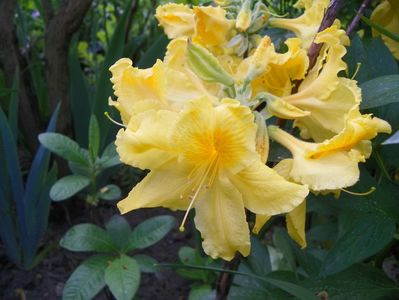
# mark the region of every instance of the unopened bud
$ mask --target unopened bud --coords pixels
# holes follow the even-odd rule
[[[234,80],[223,68],[218,61],[215,56],[205,48],[197,44],[194,44],[188,41],[187,48],[187,58],[188,64],[195,74],[201,79],[207,82],[216,82],[224,84],[226,86],[234,86]]]
[[[251,18],[252,14],[251,9],[251,0],[246,0],[243,4],[240,10],[236,20],[236,24],[235,26],[238,30],[242,32],[247,30],[250,27],[251,23]]]
[[[264,118],[260,113],[256,112],[255,113],[255,121],[257,125],[256,140],[256,150],[259,155],[260,155],[262,163],[266,163],[268,157],[269,151],[269,142],[268,131],[266,126],[266,122]]]

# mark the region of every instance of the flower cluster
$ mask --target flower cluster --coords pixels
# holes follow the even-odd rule
[[[295,19],[271,17],[268,9],[260,0],[217,0],[215,6],[188,6],[180,4],[166,4],[157,8],[156,17],[170,40],[164,60],[158,60],[151,69],[134,68],[130,59],[122,58],[110,68],[116,101],[110,100],[110,104],[119,110],[124,126],[119,132],[116,139],[117,150],[123,163],[151,171],[118,205],[122,213],[140,208],[161,206],[176,210],[187,210],[182,229],[189,210],[195,208],[195,225],[201,233],[204,251],[213,258],[232,259],[237,251],[246,257],[250,250],[249,228],[246,219],[246,209],[256,215],[255,233],[272,215],[287,214],[287,231],[302,247],[307,246],[304,234],[306,206],[305,199],[310,190],[315,193],[337,191],[355,184],[359,178],[359,162],[364,162],[371,154],[371,140],[380,132],[390,132],[390,125],[381,119],[360,113],[361,91],[355,80],[340,76],[346,65],[343,60],[349,40],[338,22],[321,32],[317,32],[328,0],[301,0],[296,5],[305,9],[303,15]],[[285,52],[278,52],[270,37],[259,35],[266,26],[285,28],[297,35],[285,41]],[[272,168],[266,165],[269,147],[269,138],[286,147],[292,154],[292,158],[282,160]],[[308,49],[313,42],[323,44],[316,62],[309,70]],[[291,130],[274,125],[276,118],[299,129],[299,137],[293,135]]]

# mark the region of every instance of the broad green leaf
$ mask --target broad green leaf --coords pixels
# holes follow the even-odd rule
[[[264,290],[255,288],[247,287],[236,286],[232,286],[229,293],[228,298],[230,300],[263,300],[268,299],[268,293]]]
[[[317,293],[324,291],[328,294],[330,300],[345,300],[350,299],[373,300],[381,299],[382,297],[395,294],[399,296],[399,286],[386,277],[386,275],[380,270],[374,267],[359,264],[353,266],[347,270],[325,278],[310,278],[303,283],[304,286],[312,289]]]
[[[97,157],[100,145],[100,132],[99,125],[97,119],[95,115],[91,115],[89,123],[88,138],[88,147],[90,155],[91,155],[92,161],[95,161],[96,157]]]
[[[178,253],[179,259],[183,264],[194,265],[205,265],[205,264],[195,249],[187,246],[184,246],[180,248]],[[202,270],[184,269],[180,269],[176,271],[180,276],[191,279],[205,281],[208,272]]]
[[[205,297],[210,296],[213,294],[212,289],[210,285],[196,285],[192,287],[188,296],[188,300],[203,300],[204,298]],[[214,299],[214,296],[213,298],[210,299]]]
[[[142,249],[151,246],[159,241],[175,226],[176,222],[172,216],[165,215],[151,218],[139,224],[133,231],[129,238],[129,244],[128,249]]]
[[[105,149],[101,157],[95,162],[101,167],[99,168],[104,169],[112,167],[121,164],[119,156],[116,150],[115,142],[111,142]]]
[[[141,271],[141,272],[146,273],[154,273],[158,271],[158,267],[156,266],[158,263],[155,259],[147,255],[142,254],[138,254],[133,257],[136,261],[138,264]]]
[[[64,135],[57,133],[41,133],[38,138],[42,145],[49,150],[65,159],[73,162],[80,165],[87,166],[89,165],[89,160],[88,158],[76,142]]]
[[[272,271],[270,260],[269,253],[267,246],[257,239],[258,238],[251,237],[251,250],[250,254],[245,260],[248,264],[254,274],[261,275],[266,275]]]
[[[66,283],[63,292],[63,300],[85,300],[92,299],[105,285],[104,276],[104,272],[108,265],[108,262],[113,258],[108,256],[97,255],[91,257],[86,260],[73,272],[71,276]]]
[[[68,164],[69,168],[73,174],[78,175],[82,175],[82,176],[90,178],[91,177],[92,169],[90,166],[83,166],[79,164],[74,163],[70,161],[68,161]]]
[[[121,198],[121,191],[119,187],[113,184],[110,184],[105,186],[100,189],[100,193],[98,195],[99,198],[103,200],[111,200],[109,201],[117,200]]]
[[[128,237],[131,233],[131,229],[129,224],[124,217],[123,217],[119,215],[115,215],[107,222],[106,226],[106,230],[108,234],[114,242],[118,247],[121,250],[125,248],[128,242],[127,236]]]
[[[71,197],[86,187],[90,184],[90,179],[84,176],[80,175],[69,175],[60,179],[51,187],[50,192],[50,198],[54,201],[60,201],[65,200]]]
[[[84,223],[86,224],[79,224],[74,226],[70,229],[67,232],[63,237],[60,242],[60,246],[67,249],[71,251],[85,251],[108,252],[117,252],[117,247],[112,240],[107,232],[101,228],[93,224]]]
[[[393,103],[399,102],[399,75],[387,75],[373,79],[361,84],[363,99],[361,103],[361,109],[368,109],[385,105]]]
[[[364,259],[373,255],[383,248],[393,237],[396,228],[395,223],[388,215],[377,211],[369,213],[351,213],[347,216],[352,219],[346,221],[345,227],[342,234],[338,237],[335,245],[328,253],[323,263],[321,270],[321,275],[325,276],[337,273]]]
[[[106,268],[105,273],[105,282],[109,288],[113,295],[117,300],[131,300],[136,292],[140,282],[140,272],[139,267],[136,261],[132,258],[125,255],[121,255],[120,257],[112,261],[112,263]]]

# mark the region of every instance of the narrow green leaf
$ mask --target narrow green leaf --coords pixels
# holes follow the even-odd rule
[[[54,201],[60,201],[65,200],[71,197],[86,187],[90,184],[90,179],[84,176],[80,175],[69,175],[60,179],[51,187],[50,192],[50,198]]]
[[[58,133],[43,133],[39,135],[39,140],[43,146],[49,150],[65,159],[84,166],[88,166],[89,162],[88,158],[84,151],[81,149],[77,143],[68,137]]]
[[[11,131],[12,131],[15,141],[17,141],[18,125],[18,103],[20,84],[19,77],[20,75],[19,68],[17,68],[14,74],[14,76],[12,86],[12,90],[10,98],[9,107],[8,117]]]
[[[96,225],[92,224],[84,223],[86,224],[79,224],[74,226],[70,229],[67,232],[63,237],[60,242],[60,246],[67,249],[71,251],[85,251],[108,252],[117,252],[117,247],[106,231]]]
[[[368,25],[373,28],[377,31],[395,41],[399,43],[399,35],[395,34],[396,33],[391,32],[384,27],[377,23],[371,21],[371,20],[360,14],[360,18]]]
[[[121,191],[119,187],[113,184],[110,184],[105,186],[100,189],[100,193],[98,195],[99,198],[103,200],[108,200],[112,201],[117,200],[121,198]]]
[[[162,34],[158,37],[154,38],[154,41],[151,46],[140,59],[136,65],[140,68],[148,68],[152,66],[156,61],[158,58],[162,58],[164,55],[166,51],[166,47],[169,43],[169,39],[163,34]]]
[[[399,75],[388,75],[373,79],[361,84],[362,93],[363,97],[361,104],[361,109],[368,109],[385,105],[393,103],[399,102]]]
[[[139,267],[136,261],[132,258],[125,255],[121,255],[120,257],[112,261],[112,263],[106,268],[105,273],[105,282],[109,288],[113,295],[117,300],[131,300],[136,292],[140,282],[140,272]]]
[[[128,249],[142,249],[151,246],[159,241],[175,226],[176,222],[172,216],[165,215],[151,218],[139,224],[133,231],[129,238],[129,242]]]
[[[108,261],[112,260],[112,257],[100,255],[96,255],[91,257],[86,260],[75,270],[67,281],[64,288],[62,300],[84,300],[93,299],[96,294],[105,286],[104,276],[104,272],[108,265]]]
[[[88,144],[89,152],[93,162],[97,157],[98,153],[100,144],[100,132],[99,125],[97,119],[95,115],[91,115],[89,123],[89,127],[88,134],[89,140]]]
[[[106,226],[106,230],[108,234],[121,251],[123,249],[127,246],[128,241],[127,237],[131,234],[131,229],[129,224],[123,216],[117,215],[115,215],[111,217],[111,219],[107,222]]]
[[[141,272],[148,273],[154,273],[158,271],[157,265],[158,263],[155,259],[147,255],[139,254],[133,257],[136,261],[138,264],[141,271]]]

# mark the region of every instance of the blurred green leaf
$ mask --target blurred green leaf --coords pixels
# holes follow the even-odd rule
[[[379,77],[363,83],[361,86],[363,98],[361,104],[361,109],[367,109],[381,106],[386,105],[392,103],[399,102],[399,75],[387,75],[385,76]]]
[[[382,26],[379,24],[372,21],[364,16],[360,14],[360,17],[365,23],[373,28],[382,34],[399,43],[399,35],[396,34],[388,30],[383,26]],[[393,7],[392,9],[394,9]]]
[[[295,260],[292,249],[290,243],[290,239],[288,235],[285,231],[280,228],[275,228],[273,236],[273,241],[275,246],[283,255],[283,257],[289,270],[294,271],[295,271],[296,267]]]
[[[115,215],[111,217],[111,219],[107,222],[106,226],[106,230],[108,234],[114,242],[118,247],[118,248],[122,250],[126,247],[128,241],[127,237],[131,234],[131,229],[129,224],[124,217],[123,217],[119,215]]]
[[[137,63],[137,67],[142,68],[147,68],[151,67],[155,63],[158,58],[162,58],[164,55],[166,51],[166,47],[169,42],[168,38],[163,34],[160,35],[160,36],[156,38],[152,45],[145,53]]]
[[[205,261],[202,258],[197,252],[197,250],[191,247],[185,246],[184,246],[180,248],[178,253],[179,259],[183,264],[194,265],[206,265]],[[206,281],[207,275],[208,272],[203,270],[184,269],[180,269],[176,271],[182,277],[191,279],[196,280]]]
[[[360,264],[353,266],[347,270],[325,278],[310,278],[303,283],[304,286],[313,289],[316,293],[325,292],[330,300],[346,300],[350,299],[373,300],[382,299],[382,297],[395,294],[399,295],[399,286],[387,278],[383,272],[375,267]]]
[[[90,179],[84,176],[80,175],[69,175],[60,179],[51,187],[50,192],[50,198],[54,201],[60,201],[65,200],[71,197],[86,187],[90,184]]]
[[[19,78],[20,76],[19,68],[17,66],[16,72],[15,70],[12,86],[12,90],[10,98],[9,106],[8,117],[10,128],[13,134],[15,141],[17,141],[18,125],[18,103],[20,84]]]
[[[121,198],[121,192],[120,188],[117,185],[111,184],[105,186],[100,189],[100,193],[98,195],[99,198],[103,200],[107,200],[112,201],[117,200]]]
[[[108,265],[108,261],[113,257],[98,255],[90,257],[86,260],[73,272],[71,276],[67,281],[64,287],[62,300],[92,299],[105,285],[104,276],[104,272]]]
[[[339,272],[362,260],[375,254],[391,241],[396,229],[395,222],[385,214],[377,210],[370,213],[360,213],[347,212],[347,217],[345,227],[342,233],[338,238],[333,248],[328,252],[321,269],[321,274],[324,276],[331,275]]]
[[[65,159],[73,162],[80,165],[84,166],[88,166],[89,162],[86,153],[81,149],[77,143],[68,137],[58,133],[43,133],[38,135],[39,140],[43,146],[49,150]]]
[[[188,296],[188,300],[202,300],[205,298],[203,297],[210,296],[212,293],[212,289],[210,285],[196,285],[191,288],[191,289]],[[210,298],[213,299],[214,299],[214,297]]]
[[[136,292],[140,282],[140,271],[137,262],[132,258],[122,254],[119,258],[114,259],[111,263],[105,270],[105,282],[109,288],[113,295],[117,300],[131,300]]]
[[[155,259],[147,255],[142,254],[138,254],[133,257],[136,261],[138,264],[141,271],[141,272],[148,273],[154,273],[158,271],[157,265],[158,263]]]
[[[117,247],[114,243],[107,232],[101,228],[93,224],[79,224],[72,227],[67,232],[63,237],[60,242],[60,246],[67,249],[71,251],[85,251],[108,252],[117,252]]]
[[[133,231],[129,238],[129,242],[128,249],[141,249],[146,248],[158,242],[175,226],[176,222],[175,218],[171,216],[165,215],[163,216],[159,216],[148,219],[138,225]]]

